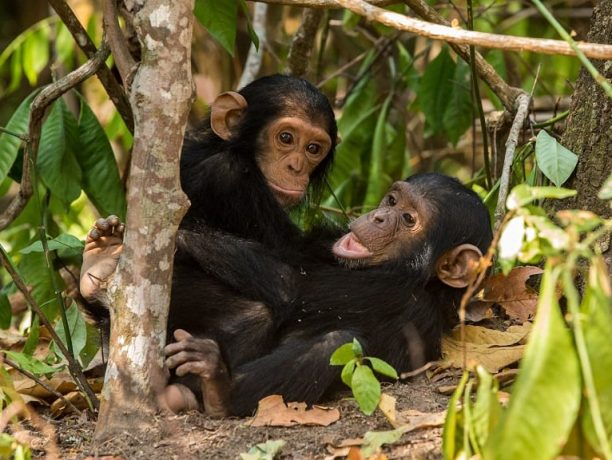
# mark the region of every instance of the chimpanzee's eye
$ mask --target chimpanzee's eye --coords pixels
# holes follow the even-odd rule
[[[320,153],[321,149],[320,145],[319,145],[315,143],[310,143],[306,148],[309,154],[310,153],[312,155],[317,155]]]
[[[287,132],[281,132],[279,136],[280,141],[284,144],[292,144],[293,142],[293,136],[291,133]]]
[[[408,227],[411,227],[415,225],[416,221],[414,217],[409,213],[405,213],[401,215],[405,223]]]
[[[388,205],[392,207],[396,205],[397,201],[393,195],[389,195],[387,200],[388,204]]]

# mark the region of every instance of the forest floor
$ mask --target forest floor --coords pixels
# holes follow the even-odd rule
[[[323,405],[339,409],[340,419],[329,426],[253,427],[246,424],[251,419],[237,418],[213,419],[199,413],[191,413],[167,418],[159,417],[156,429],[140,436],[127,432],[103,444],[97,445],[93,444],[94,420],[88,420],[86,416],[68,416],[51,422],[55,429],[60,459],[106,458],[106,460],[139,459],[235,459],[256,445],[271,440],[284,440],[285,444],[277,458],[288,459],[325,459],[346,458],[350,445],[362,445],[364,434],[369,431],[386,431],[394,429],[379,409],[371,416],[362,415],[348,392],[341,392]],[[447,408],[449,398],[437,391],[441,384],[448,385],[449,381],[432,383],[422,374],[405,383],[383,384],[383,392],[395,397],[397,415],[416,412],[428,414],[439,414]],[[388,459],[401,458],[436,459],[441,458],[441,422],[433,422],[437,426],[418,428],[406,433],[394,444],[385,446],[382,451]],[[37,443],[42,448],[43,442],[33,442],[34,457],[46,455],[44,451],[35,449]],[[51,453],[47,444],[47,454]],[[351,458],[364,458],[359,455]]]

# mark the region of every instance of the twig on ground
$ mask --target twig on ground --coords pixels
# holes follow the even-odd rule
[[[237,88],[241,88],[252,82],[257,76],[261,67],[264,50],[267,47],[266,42],[267,38],[266,33],[266,21],[268,5],[264,3],[257,3],[254,8],[253,23],[253,29],[259,40],[259,51],[253,42],[251,44],[242,75]]]
[[[506,149],[503,163],[497,204],[494,215],[495,224],[493,228],[498,229],[505,212],[505,205],[509,190],[511,174],[511,170],[515,152],[518,141],[519,135],[529,112],[529,106],[532,99],[526,94],[521,94],[517,99],[517,107],[515,117],[505,144]]]
[[[293,40],[288,57],[288,67],[291,74],[298,77],[303,77],[306,75],[311,54],[319,24],[323,16],[323,11],[319,9],[308,9],[304,11],[302,22]]]
[[[0,359],[0,360],[20,373],[26,377],[32,380],[41,386],[46,390],[58,398],[63,400],[73,411],[80,414],[82,411],[80,410],[70,401],[63,395],[59,392],[28,371],[19,367],[19,365],[7,357],[5,356]]]
[[[95,409],[99,408],[99,402],[95,394],[91,388],[79,365],[70,353],[45,315],[41,308],[31,294],[25,283],[13,266],[8,255],[3,247],[0,244],[0,259],[2,264],[9,274],[15,285],[23,294],[30,308],[38,315],[41,322],[46,327],[49,334],[67,361],[69,371],[77,384],[84,393]]]
[[[0,216],[0,230],[6,228],[24,208],[33,192],[33,188],[31,179],[32,169],[36,163],[37,152],[41,134],[42,120],[48,106],[59,97],[83,81],[96,73],[109,55],[109,48],[104,44],[89,61],[59,80],[43,88],[32,103],[26,147],[24,150],[22,179],[19,191]]]
[[[98,50],[72,10],[64,0],[49,0],[49,3],[66,26],[71,33],[77,44],[89,59],[92,59],[96,54]],[[131,107],[127,97],[123,89],[109,68],[104,63],[97,71],[97,75],[110,98],[116,107],[121,117],[131,133],[133,134],[134,130],[134,122]]]

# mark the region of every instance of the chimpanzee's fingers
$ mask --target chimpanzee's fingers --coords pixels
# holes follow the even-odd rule
[[[185,363],[191,361],[199,361],[202,357],[201,355],[195,352],[180,351],[180,352],[168,357],[165,362],[165,364],[170,370]]]
[[[213,370],[209,364],[203,361],[190,361],[176,368],[176,375],[180,377],[189,374],[194,374],[199,375],[204,378],[210,378],[211,372]]]
[[[192,335],[186,331],[182,329],[176,329],[174,332],[174,336],[175,340],[180,341],[185,340],[192,337]]]

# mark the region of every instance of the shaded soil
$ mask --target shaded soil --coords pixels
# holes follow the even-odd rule
[[[330,454],[343,440],[362,437],[367,431],[383,431],[393,429],[380,410],[371,416],[364,416],[349,397],[350,393],[341,393],[324,405],[340,408],[341,419],[328,427],[305,426],[285,427],[251,427],[246,425],[247,419],[230,418],[222,419],[212,419],[200,413],[192,413],[166,418],[158,417],[157,428],[145,434],[126,433],[100,445],[93,444],[94,421],[84,416],[71,416],[51,422],[56,432],[61,459],[83,459],[91,456],[96,457],[113,456],[113,460],[121,458],[166,459],[231,459],[238,458],[256,444],[271,440],[283,439],[286,443],[279,458],[289,459],[314,459],[333,458]],[[429,413],[439,412],[447,408],[448,398],[437,391],[440,386],[449,385],[449,381],[432,383],[423,376],[419,376],[406,383],[390,384],[383,386],[383,391],[397,398],[397,411],[414,410]],[[426,428],[407,433],[394,445],[385,447],[384,451],[388,458],[440,458],[441,428]],[[43,456],[44,451],[40,450],[34,453]],[[30,443],[34,449],[37,443]]]

